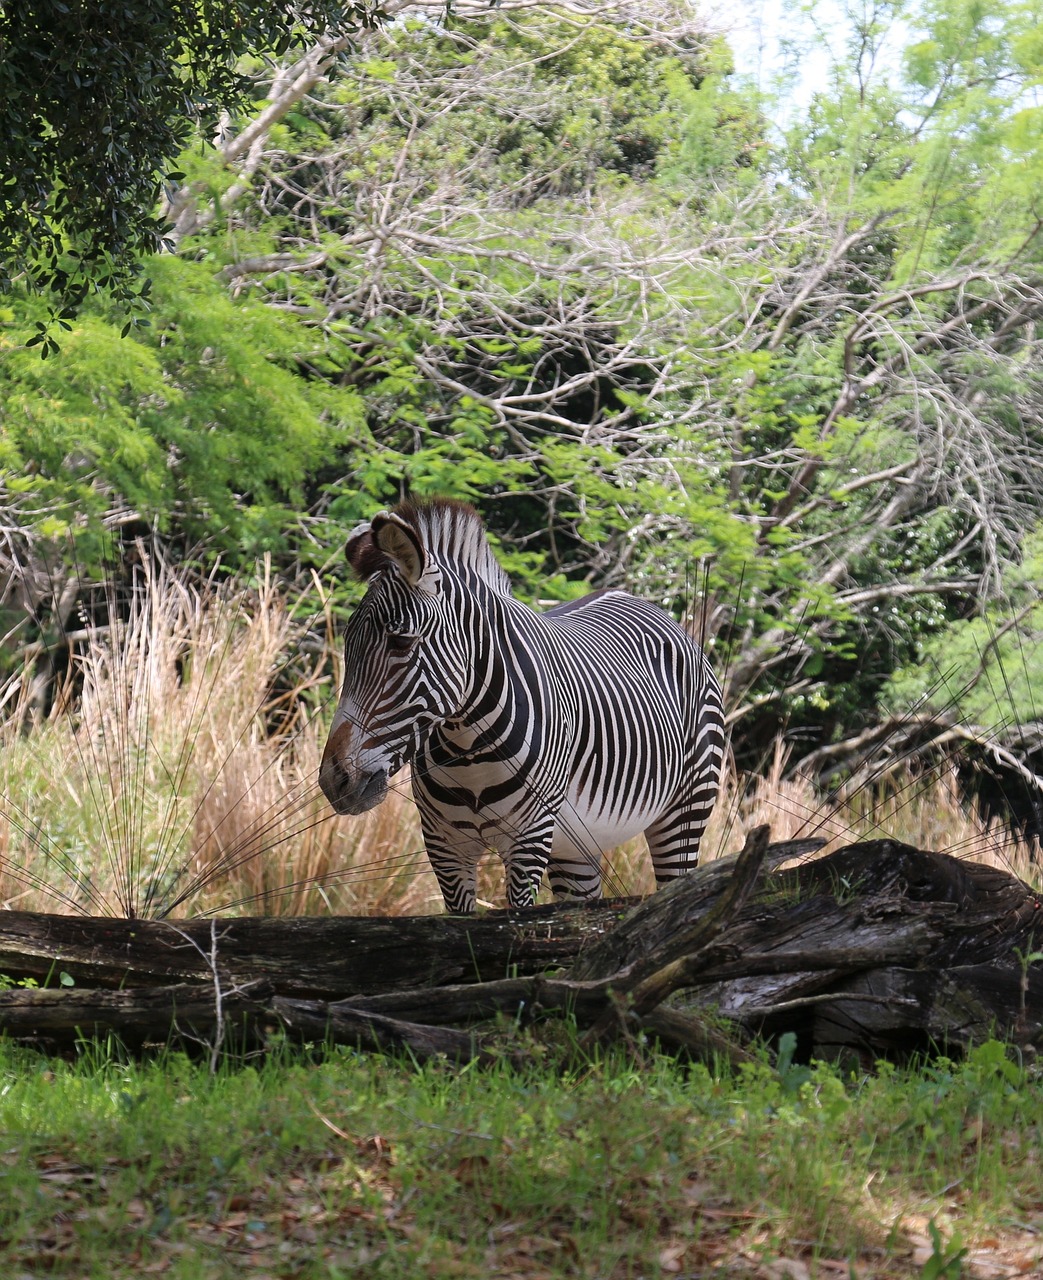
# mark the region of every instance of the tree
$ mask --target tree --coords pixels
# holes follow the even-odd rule
[[[366,1],[312,0],[306,5],[265,4],[252,0],[188,0],[174,5],[138,0],[11,0],[0,5],[0,134],[4,139],[4,165],[0,187],[0,290],[21,276],[34,288],[51,290],[60,298],[66,322],[93,288],[103,287],[122,302],[148,293],[140,277],[142,257],[161,248],[164,227],[155,214],[163,183],[179,177],[168,171],[195,126],[212,131],[221,112],[242,108],[254,82],[241,63],[243,56],[283,50],[293,41],[332,29],[351,32],[379,18],[378,7]],[[42,327],[35,341],[49,342]]]
[[[754,364],[747,374],[754,430],[743,432],[753,468],[760,440],[790,451],[786,465],[773,464],[759,539],[818,561],[817,583],[850,611],[847,637],[867,680],[855,679],[853,700],[833,697],[832,733],[864,725],[887,669],[913,659],[931,632],[988,600],[1039,518],[1043,473],[1039,460],[1043,411],[1038,318],[1043,308],[1043,226],[1038,211],[1039,109],[1028,106],[1027,87],[1038,79],[1043,58],[1039,3],[885,5],[850,6],[848,49],[804,121],[790,130],[782,166],[811,218],[812,234],[786,246],[767,290],[751,299],[747,342]],[[807,646],[775,625],[763,629],[732,671],[738,685],[762,679],[765,666],[777,666],[784,686],[795,663],[809,662]],[[897,20],[913,29],[900,74],[881,72],[878,52],[885,30]],[[804,633],[837,632],[836,622],[808,596]]]
[[[44,361],[25,344],[44,308],[42,299],[24,298],[0,317],[0,401],[4,405],[0,444],[0,617],[9,627],[33,619],[28,640],[58,643],[86,586],[109,570],[121,542],[157,538],[177,560],[199,556],[209,565],[222,556],[230,570],[248,569],[266,553],[284,565],[291,563],[312,477],[334,456],[364,449],[367,434],[358,394],[299,374],[309,360],[322,361],[322,352],[292,320],[249,298],[234,303],[206,266],[166,256],[150,264],[155,283],[151,327],[121,339],[122,316],[116,303],[91,300],[69,327],[58,359]]]
[[[734,715],[785,717],[819,720],[825,735],[869,711],[887,671],[915,654],[918,641],[991,589],[1039,515],[1040,265],[1034,150],[1022,98],[1040,63],[1032,5],[851,8],[851,45],[807,116],[773,153],[752,102],[728,86],[726,54],[692,28],[655,39],[606,23],[575,30],[546,15],[515,12],[447,27],[428,21],[373,33],[334,86],[311,93],[253,155],[250,190],[221,205],[226,229],[250,250],[222,257],[224,275],[323,332],[330,360],[362,395],[378,450],[329,487],[328,514],[347,522],[407,487],[477,497],[499,527],[572,581],[627,582],[676,606],[705,565],[709,574],[708,632],[724,655]],[[897,79],[871,70],[885,18],[924,24]]]
[[[673,387],[684,350],[671,349],[677,313],[668,292],[687,269],[680,251],[683,217],[651,185],[658,165],[685,145],[709,177],[758,144],[758,118],[721,84],[719,44],[674,6],[644,13],[652,29],[504,8],[451,26],[407,21],[370,38],[328,89],[317,85],[251,153],[248,187],[237,165],[222,183],[228,148],[219,148],[193,183],[209,192],[228,188],[220,202],[183,200],[180,225],[202,237],[183,246],[215,254],[236,291],[254,291],[324,334],[329,360],[365,395],[371,429],[380,447],[330,486],[325,510],[338,521],[358,520],[373,502],[393,500],[404,488],[474,498],[518,493],[505,512],[486,504],[494,526],[540,554],[540,573],[625,578],[632,561],[623,538],[636,509],[675,533],[679,523],[660,507],[674,500],[657,478],[677,468],[670,457],[691,419],[671,408],[666,424],[648,420]],[[709,486],[705,524],[729,525],[719,484]],[[211,233],[216,215],[241,252],[224,253]],[[649,252],[622,269],[631,241],[648,234]],[[640,328],[631,325],[642,290],[653,295]],[[735,521],[711,545],[746,536]],[[675,550],[679,566],[691,557],[691,538]],[[705,451],[689,430],[693,466]]]

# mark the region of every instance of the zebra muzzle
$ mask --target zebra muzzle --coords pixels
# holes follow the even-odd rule
[[[319,781],[322,790],[336,812],[343,815],[359,815],[373,808],[381,802],[387,794],[388,769],[348,772],[333,757],[324,762],[320,771]]]

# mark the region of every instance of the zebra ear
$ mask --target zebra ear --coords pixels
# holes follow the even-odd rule
[[[376,545],[372,535],[370,523],[366,522],[356,527],[350,534],[345,545],[345,555],[354,574],[362,581],[367,581],[385,562],[385,557]]]
[[[418,531],[403,519],[391,512],[381,512],[374,516],[370,525],[373,540],[377,548],[395,563],[409,584],[416,587],[428,566],[426,556]]]

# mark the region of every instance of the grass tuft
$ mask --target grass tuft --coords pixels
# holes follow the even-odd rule
[[[8,710],[0,730],[0,897],[4,907],[124,915],[198,914],[223,909],[261,914],[354,913],[430,910],[440,899],[424,858],[416,813],[400,780],[385,805],[354,823],[337,822],[317,787],[325,708],[333,689],[328,652],[304,658],[300,628],[266,572],[253,590],[196,588],[162,566],[149,565],[136,583],[126,622],[94,629],[73,657],[70,674],[45,717],[28,695],[37,673],[29,667],[12,678],[0,700]]]

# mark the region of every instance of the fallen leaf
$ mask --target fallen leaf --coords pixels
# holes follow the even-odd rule
[[[785,1258],[779,1258],[763,1265],[763,1273],[767,1280],[811,1280],[811,1274],[806,1264],[799,1259]]]
[[[993,1254],[982,1252],[971,1252],[963,1258],[963,1263],[973,1280],[1005,1280],[1018,1274],[1017,1268],[1013,1265],[1002,1261]]]
[[[727,1198],[720,1195],[714,1185],[707,1181],[693,1180],[685,1183],[682,1189],[683,1198],[690,1204],[723,1206],[728,1203]]]
[[[660,1250],[658,1260],[660,1268],[668,1273],[675,1274],[680,1272],[683,1268],[683,1260],[688,1248],[688,1242],[676,1242]]]

